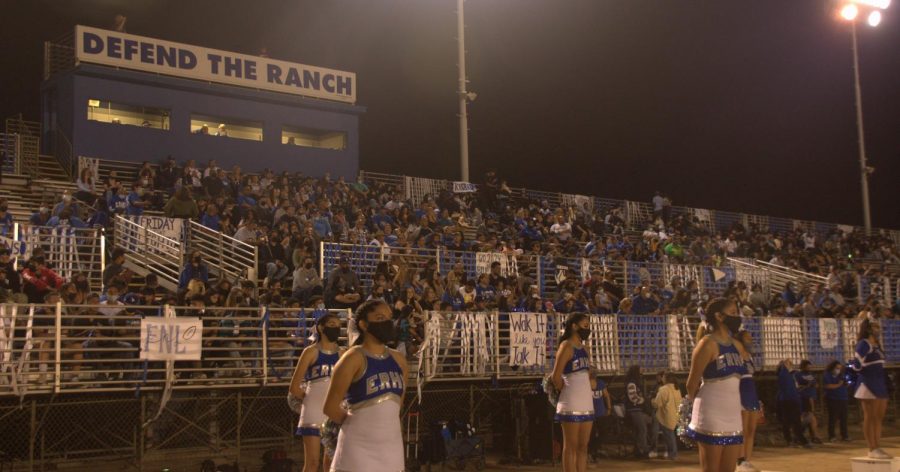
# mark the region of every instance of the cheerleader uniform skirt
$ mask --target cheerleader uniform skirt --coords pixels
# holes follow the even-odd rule
[[[400,418],[400,405],[399,401],[394,394],[393,398],[379,398],[371,404],[351,411],[342,425],[338,436],[335,454],[332,464],[331,472],[403,472],[405,464]]]
[[[860,382],[853,396],[858,399],[887,399],[889,395],[883,369],[871,369],[867,372],[866,367],[860,372],[859,379]]]
[[[558,422],[590,422],[594,420],[594,412],[593,393],[591,388],[588,370],[583,370],[569,374],[563,376],[564,387],[560,393],[556,411],[555,420]]]
[[[326,419],[323,409],[326,396],[330,383],[330,378],[315,380],[307,383],[305,394],[302,404],[299,422],[295,434],[299,436],[321,436],[321,428]]]
[[[742,407],[739,389],[739,380],[736,376],[702,383],[693,403],[691,420],[687,430],[687,435],[695,441],[713,445],[734,445],[743,443],[743,427],[741,413]]]

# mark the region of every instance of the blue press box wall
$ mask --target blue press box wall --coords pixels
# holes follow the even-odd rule
[[[58,127],[72,142],[74,155],[135,162],[147,161],[156,162],[170,154],[178,160],[195,159],[202,165],[207,159],[216,159],[221,167],[239,165],[247,171],[259,171],[266,167],[278,171],[301,171],[309,175],[320,176],[327,172],[350,179],[355,177],[359,169],[358,146],[358,116],[365,111],[363,107],[237,87],[83,64],[71,71],[58,74],[42,84],[43,124],[46,131]],[[169,130],[110,124],[87,119],[87,105],[89,98],[137,106],[155,107],[171,111]],[[262,123],[263,141],[258,141],[191,134],[190,123],[192,113]],[[347,141],[345,150],[331,150],[281,144],[282,126],[346,132]],[[208,123],[213,134],[218,123]]]

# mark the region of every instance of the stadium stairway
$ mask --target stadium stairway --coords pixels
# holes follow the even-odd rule
[[[24,174],[4,174],[0,186],[0,194],[9,201],[9,210],[15,221],[22,223],[27,222],[31,214],[43,205],[51,207],[61,200],[62,195],[67,192],[71,194],[77,191],[77,186],[68,177],[63,169],[52,156],[40,156],[40,163],[39,172],[35,178]]]

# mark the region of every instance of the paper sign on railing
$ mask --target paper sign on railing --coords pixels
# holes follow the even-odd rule
[[[165,318],[161,317],[148,317],[141,320],[140,355],[140,360],[200,360],[202,345],[202,322],[199,318],[193,317]]]
[[[468,182],[455,181],[453,184],[453,193],[471,193],[477,191],[476,185]]]
[[[509,313],[510,321],[510,366],[540,366],[544,364],[546,357],[547,315],[540,313]]]
[[[819,320],[819,327],[820,345],[823,349],[830,350],[834,349],[837,345],[838,341],[838,324],[836,319],[826,319],[824,318]]]

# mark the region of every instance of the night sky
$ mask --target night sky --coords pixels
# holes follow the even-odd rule
[[[852,224],[862,224],[856,141],[850,26],[835,20],[833,3],[826,0],[467,0],[466,6],[469,88],[479,94],[469,111],[471,176],[476,183],[487,168],[494,167],[514,186],[648,201],[655,189],[671,194],[674,204]],[[42,41],[63,36],[77,23],[107,28],[117,11],[129,16],[128,33],[252,54],[265,45],[271,57],[358,73],[358,103],[369,109],[361,119],[361,167],[367,170],[451,179],[459,178],[456,84],[456,0],[155,0],[4,0],[0,31],[2,117],[22,112],[28,118],[38,120]],[[900,5],[894,5],[879,28],[860,27],[860,54],[868,156],[876,171],[870,181],[874,226],[900,229]]]

